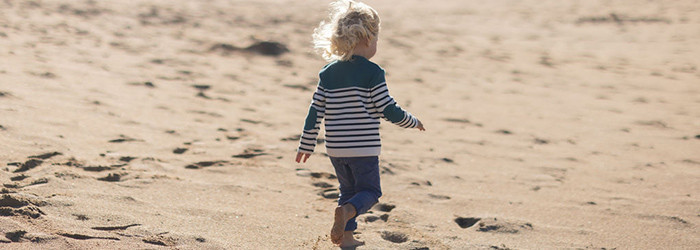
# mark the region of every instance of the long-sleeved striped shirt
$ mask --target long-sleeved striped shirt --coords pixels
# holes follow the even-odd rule
[[[379,130],[380,118],[383,118],[399,126],[406,128],[413,128],[417,126],[418,120],[408,112],[399,107],[389,93],[385,79],[385,72],[381,67],[360,56],[354,56],[348,61],[335,61],[325,66],[319,73],[319,84],[313,96],[300,141],[298,152],[307,153],[313,152],[315,147],[320,128],[320,123],[324,120],[327,154],[332,157],[351,157],[376,156],[380,154],[381,146]]]

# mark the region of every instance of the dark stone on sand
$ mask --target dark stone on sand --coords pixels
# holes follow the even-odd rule
[[[42,164],[43,162],[42,160],[32,159],[31,159],[20,165],[20,167],[14,171],[13,172],[15,173],[20,172],[24,172],[36,167]]]
[[[408,241],[409,237],[406,234],[399,232],[382,231],[381,233],[381,237],[385,240],[395,243],[402,243]]]
[[[470,217],[459,217],[454,220],[461,228],[468,228],[476,224],[482,218]]]
[[[19,242],[21,239],[27,232],[23,230],[16,230],[18,231],[14,231],[5,233],[5,237],[13,242]]]
[[[177,148],[173,150],[173,153],[176,154],[182,154],[188,150],[187,148]]]
[[[40,159],[44,160],[58,155],[62,155],[62,153],[58,152],[48,152],[50,153],[45,153],[40,155],[30,156],[28,158]]]
[[[700,134],[699,134],[695,136],[696,139],[700,139]]]

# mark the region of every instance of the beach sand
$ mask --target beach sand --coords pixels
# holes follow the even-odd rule
[[[322,142],[306,164],[293,162],[298,139],[323,60],[312,51],[311,32],[326,15],[327,0],[292,1],[156,0],[113,1],[1,0],[0,9],[0,179],[3,185],[0,203],[0,248],[17,249],[119,248],[246,249],[333,249],[329,237],[338,186]],[[368,1],[382,16],[378,55],[371,59],[385,69],[393,98],[424,122],[427,131],[405,130],[386,122],[382,124],[383,149],[380,164],[384,195],[370,213],[360,216],[356,238],[367,243],[362,249],[694,249],[700,247],[700,20],[698,1],[504,1],[390,1]]]

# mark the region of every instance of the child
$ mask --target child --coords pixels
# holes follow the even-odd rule
[[[305,123],[295,162],[306,162],[316,145],[316,139],[320,129],[320,122],[324,119],[327,152],[334,167],[340,184],[340,197],[335,212],[331,235],[332,242],[342,247],[358,246],[365,243],[353,239],[353,231],[357,229],[356,216],[366,212],[376,203],[381,194],[378,158],[380,151],[379,119],[383,118],[405,128],[417,128],[424,131],[422,123],[409,113],[400,108],[389,94],[385,80],[385,71],[376,64],[369,61],[376,53],[380,20],[377,12],[368,5],[348,0],[341,0],[331,4],[330,22],[322,22],[313,35],[315,45],[329,63],[319,73],[320,80],[313,97]]]

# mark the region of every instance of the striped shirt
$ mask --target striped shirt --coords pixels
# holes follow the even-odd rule
[[[404,111],[389,94],[384,71],[381,67],[360,56],[354,56],[348,61],[335,61],[325,66],[319,74],[319,84],[313,96],[301,138],[298,152],[305,153],[313,153],[320,129],[320,123],[324,121],[327,153],[332,157],[351,157],[376,156],[380,154],[381,144],[379,131],[380,117],[405,128],[415,128],[418,124],[418,120],[408,112]]]

